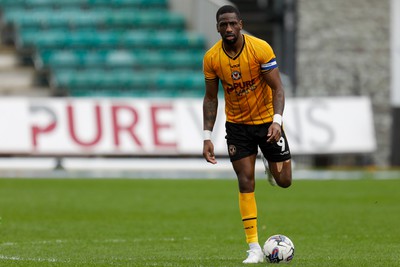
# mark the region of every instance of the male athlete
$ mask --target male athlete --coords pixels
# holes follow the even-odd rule
[[[264,256],[258,241],[257,222],[257,210],[255,196],[255,162],[259,147],[268,162],[270,172],[278,185],[284,188],[289,187],[292,181],[291,164],[291,156],[285,134],[282,128],[282,117],[285,101],[284,92],[274,52],[267,42],[252,36],[241,33],[243,26],[239,11],[235,7],[227,5],[220,8],[216,13],[217,29],[222,39],[206,52],[203,63],[203,70],[205,78],[206,90],[203,102],[203,124],[204,134],[203,155],[207,162],[216,164],[211,134],[216,120],[218,101],[218,87],[220,80],[224,91],[226,120],[226,136],[229,156],[238,179],[239,193],[239,206],[247,242],[249,246],[248,256],[242,263],[256,263],[263,262]]]

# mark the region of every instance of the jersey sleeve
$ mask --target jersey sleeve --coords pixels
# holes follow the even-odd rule
[[[260,64],[261,72],[266,72],[278,67],[277,60],[276,62],[276,57],[271,46],[267,43],[265,42],[261,44],[260,48],[261,52],[258,54],[260,55],[259,60]]]

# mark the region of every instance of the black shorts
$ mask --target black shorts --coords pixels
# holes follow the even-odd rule
[[[285,133],[282,128],[282,135],[279,141],[275,143],[267,143],[267,137],[268,129],[271,123],[269,123],[258,125],[249,125],[226,122],[225,126],[226,128],[226,136],[229,156],[231,161],[235,161],[258,153],[258,146],[266,159],[272,162],[280,162],[285,161],[291,158],[291,154]]]

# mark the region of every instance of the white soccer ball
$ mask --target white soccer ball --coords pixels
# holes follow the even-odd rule
[[[263,247],[264,254],[267,262],[272,263],[288,263],[293,259],[294,255],[294,245],[292,241],[286,236],[281,234],[277,234],[272,236],[268,238]]]

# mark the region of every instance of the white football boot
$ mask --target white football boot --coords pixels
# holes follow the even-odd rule
[[[253,264],[260,263],[264,262],[264,254],[261,249],[261,248],[257,249],[251,249],[247,251],[248,256],[247,257],[243,262],[245,264]]]
[[[265,173],[269,182],[272,186],[276,186],[277,184],[274,178],[269,169],[269,167],[267,159],[261,154],[261,156],[265,169]]]

